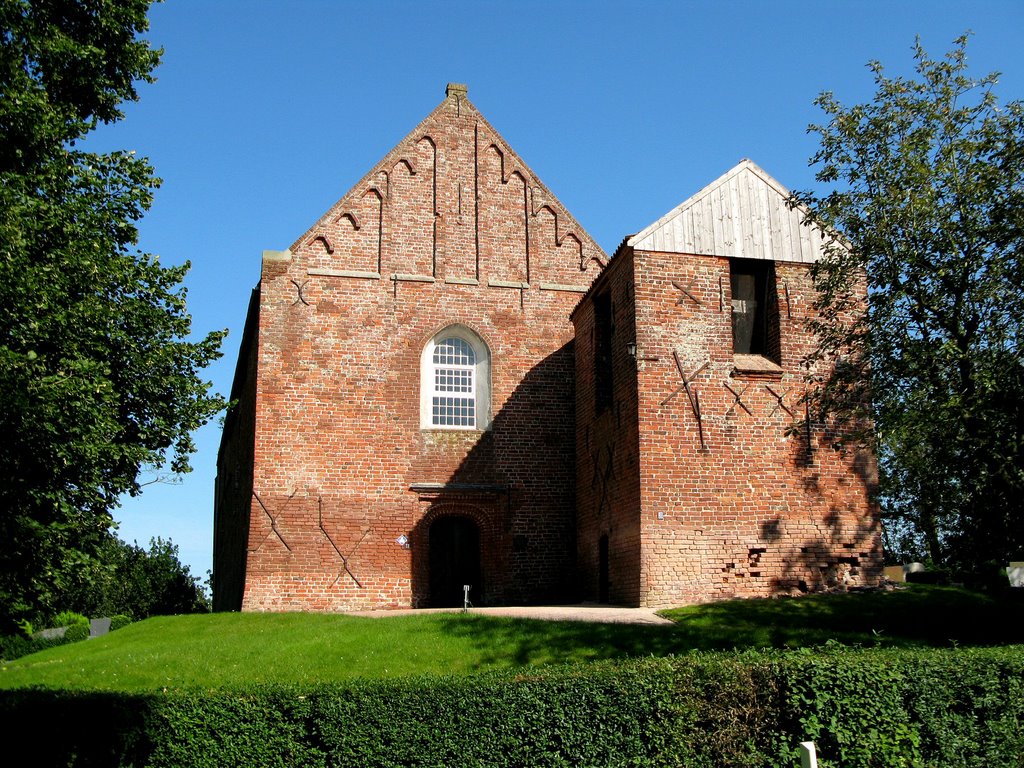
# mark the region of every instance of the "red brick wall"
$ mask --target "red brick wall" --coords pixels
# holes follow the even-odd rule
[[[252,610],[341,610],[367,607],[424,605],[428,596],[428,524],[440,514],[458,514],[472,519],[479,528],[485,602],[547,601],[567,598],[574,570],[574,400],[571,310],[596,273],[603,254],[464,97],[456,90],[289,250],[264,260],[261,289],[253,488],[243,609]],[[493,424],[488,431],[420,430],[420,356],[436,332],[457,322],[474,330],[490,349]],[[404,534],[408,549],[395,541]]]
[[[612,396],[610,405],[602,408],[596,391],[595,358],[597,344],[593,296],[582,302],[572,316],[576,330],[577,428],[576,456],[578,577],[583,598],[595,601],[603,596],[600,581],[605,578],[608,602],[637,606],[641,599],[641,531],[639,450],[636,362],[628,352],[627,343],[636,338],[633,298],[634,265],[632,253],[627,251],[616,256],[593,287],[593,294],[605,294],[611,302],[612,324],[611,335]],[[602,576],[599,553],[601,537],[607,537],[607,573]]]
[[[775,262],[781,373],[755,374],[737,372],[732,352],[728,259],[641,251],[634,254],[638,355],[642,564],[640,603],[655,606],[738,596],[761,596],[843,582],[858,584],[875,582],[881,567],[880,526],[869,497],[876,479],[873,458],[860,453],[840,454],[828,447],[834,441],[819,428],[787,437],[787,427],[804,415],[799,402],[805,386],[800,362],[816,342],[803,325],[812,310],[813,289],[807,264]],[[692,400],[681,390],[681,370],[691,381]],[[694,406],[702,413],[699,425]]]
[[[882,562],[877,515],[869,499],[875,481],[872,456],[832,452],[834,437],[819,426],[791,434],[805,386],[800,363],[815,342],[803,325],[813,307],[808,265],[776,261],[770,344],[782,370],[756,373],[737,369],[732,350],[729,259],[622,249],[598,278],[602,252],[466,99],[458,88],[287,251],[265,254],[258,307],[251,309],[236,386],[238,405],[228,418],[219,462],[214,582],[218,609],[339,610],[429,603],[431,523],[447,514],[469,519],[478,531],[482,574],[475,599],[487,603],[551,602],[582,597],[632,605],[661,605],[873,582]],[[486,431],[423,430],[420,419],[420,355],[436,333],[455,323],[472,330],[489,349],[492,424]],[[602,338],[609,341],[612,392],[607,404],[598,397],[595,356]],[[608,297],[609,322],[596,322],[595,297]]]
[[[218,472],[215,491],[214,548],[212,583],[215,610],[240,610],[245,581],[246,557],[249,533],[250,504],[253,488],[255,425],[255,383],[258,311],[260,296],[258,289],[252,292],[231,395],[234,404],[226,416],[218,458]]]

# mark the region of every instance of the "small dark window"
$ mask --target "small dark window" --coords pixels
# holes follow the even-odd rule
[[[733,349],[735,354],[761,355],[778,363],[780,358],[779,322],[774,263],[766,260],[733,259],[730,264],[731,306],[732,319]]]
[[[598,603],[609,603],[610,579],[609,556],[609,540],[607,534],[603,534],[600,538],[598,544]]]
[[[596,411],[599,413],[611,406],[613,399],[613,371],[612,338],[614,330],[611,296],[607,293],[603,293],[594,296],[595,333],[594,338],[594,363],[595,399]]]

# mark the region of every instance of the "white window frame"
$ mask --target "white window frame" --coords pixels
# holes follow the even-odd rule
[[[478,431],[489,429],[491,422],[490,395],[490,352],[483,340],[473,331],[464,325],[456,324],[442,329],[429,340],[422,351],[420,363],[420,425],[422,430],[445,430]],[[438,345],[450,338],[457,338],[467,343],[474,353],[475,363],[472,369],[472,385],[470,394],[475,398],[474,425],[457,425],[435,424],[433,417],[433,400],[435,395],[445,396],[436,390],[436,373],[439,368],[456,368],[460,367],[434,363],[434,353]]]

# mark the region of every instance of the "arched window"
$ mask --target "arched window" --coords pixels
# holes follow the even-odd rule
[[[421,429],[450,429],[483,430],[489,427],[490,418],[489,353],[482,339],[465,326],[455,325],[442,330],[427,343],[421,358]]]

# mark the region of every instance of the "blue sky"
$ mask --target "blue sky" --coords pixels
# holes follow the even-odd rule
[[[143,85],[124,122],[99,130],[92,148],[127,148],[149,157],[164,183],[140,228],[140,247],[169,263],[192,262],[186,282],[195,332],[228,328],[223,358],[206,371],[216,390],[229,394],[249,293],[258,280],[262,249],[285,249],[442,100],[447,82],[468,83],[469,98],[607,252],[747,156],[791,189],[814,186],[808,160],[817,146],[806,125],[822,118],[811,102],[824,89],[849,104],[871,99],[874,88],[866,63],[877,58],[892,75],[912,72],[911,47],[917,34],[933,57],[948,51],[955,37],[970,29],[969,62],[974,75],[1003,72],[997,92],[1003,101],[1024,98],[1024,0],[989,1],[701,2],[434,1],[250,0],[171,0],[152,9],[149,39],[166,50],[154,85]],[[193,573],[203,576],[212,563],[213,487],[220,430],[216,422],[198,432],[194,471],[177,484],[155,482],[115,512],[121,538],[145,544],[155,535],[173,539]]]

